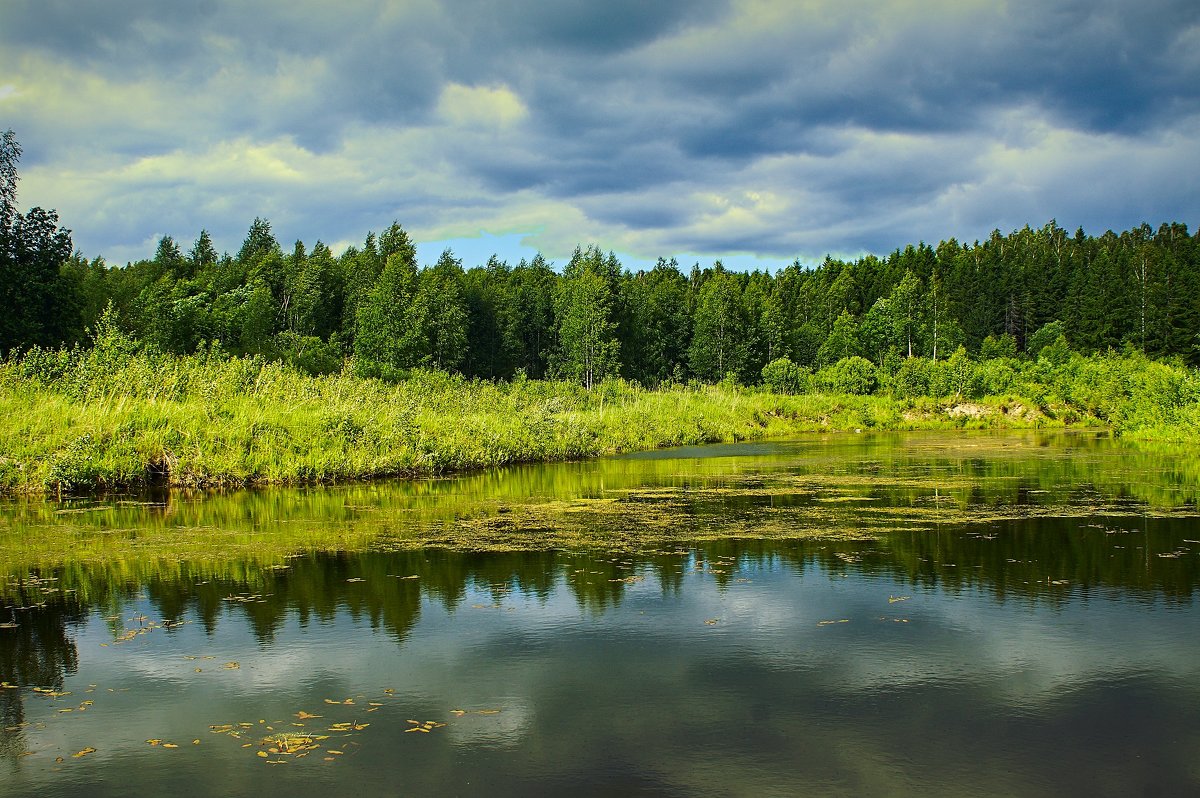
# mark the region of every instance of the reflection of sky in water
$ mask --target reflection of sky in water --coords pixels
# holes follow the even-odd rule
[[[453,608],[426,596],[404,641],[365,614],[354,617],[344,608],[323,619],[289,613],[270,641],[258,640],[245,619],[253,605],[228,604],[210,635],[196,622],[171,631],[158,629],[118,645],[98,612],[75,631],[80,670],[65,681],[71,696],[55,700],[26,697],[26,719],[46,727],[25,729],[25,746],[37,753],[10,763],[0,794],[68,795],[83,787],[96,796],[171,791],[180,794],[318,794],[351,786],[361,794],[505,794],[558,793],[794,794],[806,790],[850,794],[1085,794],[1098,787],[1123,795],[1157,783],[1168,793],[1198,783],[1193,709],[1200,704],[1200,662],[1194,654],[1198,624],[1191,602],[1131,600],[1120,592],[1063,588],[1058,602],[997,598],[979,587],[951,593],[859,571],[744,558],[735,566],[709,558],[677,558],[684,579],[679,591],[665,591],[648,568],[603,610],[583,603],[565,586],[566,572],[545,597],[513,590],[496,598],[487,583],[473,583]],[[331,764],[317,756],[271,768],[209,725],[241,722],[288,729],[300,711],[370,724],[341,746],[350,752]],[[405,733],[410,718],[448,723],[428,735]],[[122,619],[158,615],[150,601],[123,608]],[[96,702],[83,713],[57,713],[87,698]],[[150,738],[176,741],[176,751],[147,745]],[[729,570],[724,587],[703,569]],[[69,755],[87,745],[99,750],[78,760]]]
[[[0,738],[0,796],[46,795],[699,795],[1056,795],[1200,794],[1200,664],[1194,592],[1200,581],[1200,526],[1185,500],[1199,483],[1188,458],[1161,459],[1096,436],[1014,435],[813,436],[802,441],[677,450],[555,466],[529,466],[447,480],[176,499],[157,509],[119,505],[58,514],[46,505],[19,505],[3,518],[8,596],[17,596],[23,540],[91,542],[113,530],[144,529],[150,552],[181,530],[231,530],[245,557],[189,560],[190,551],[109,559],[102,569],[65,557],[57,573],[87,601],[77,617],[52,605],[17,631],[0,629],[0,670],[65,675],[59,699],[0,689],[6,722],[29,724]],[[405,535],[420,521],[518,515],[522,503],[589,497],[636,499],[629,513],[593,517],[619,532],[647,522],[647,508],[682,515],[685,530],[703,527],[745,538],[648,546],[684,555],[551,551],[459,554],[441,549],[345,554],[326,542],[331,531],[359,545],[383,528]],[[878,541],[773,542],[753,539],[764,524],[889,521],[889,506],[928,525],[928,532],[890,532]],[[332,737],[310,756],[267,765],[258,742],[302,723]],[[929,495],[946,484],[981,523],[965,527],[944,523]],[[134,628],[137,615],[193,621],[116,643],[113,629]],[[1027,502],[1064,517],[1023,517]],[[211,728],[248,723],[241,739]],[[824,503],[867,492],[878,501]],[[580,514],[564,511],[545,523],[561,526]],[[354,732],[328,730],[338,722],[363,726]],[[410,732],[428,720],[447,725]]]

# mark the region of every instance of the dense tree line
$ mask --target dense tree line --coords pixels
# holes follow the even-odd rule
[[[60,228],[56,212],[35,208],[23,214],[18,211],[16,202],[18,177],[16,167],[22,150],[10,129],[0,135],[0,353],[32,345],[55,345],[78,336],[81,324],[88,317],[80,314],[77,302],[78,291],[67,265],[73,258],[70,231]]]
[[[255,219],[238,253],[218,255],[209,234],[203,230],[187,250],[170,237],[162,238],[153,257],[116,268],[71,252],[71,239],[52,211],[16,212],[16,161],[20,151],[10,133],[5,134],[0,183],[0,300],[8,311],[0,320],[0,351],[81,341],[110,304],[120,325],[148,347],[182,354],[213,345],[233,354],[258,354],[291,362],[314,373],[338,370],[349,355],[363,374],[395,378],[418,366],[485,378],[566,376],[588,385],[615,375],[650,385],[683,380],[759,382],[767,365],[778,361],[815,369],[859,357],[892,373],[912,356],[943,361],[960,347],[979,358],[1034,356],[1061,338],[1077,351],[1094,352],[1130,347],[1155,357],[1177,357],[1200,364],[1200,238],[1178,222],[1089,237],[1081,229],[1070,235],[1054,222],[967,245],[951,240],[848,261],[829,258],[812,268],[796,262],[773,273],[729,271],[719,262],[683,271],[674,259],[634,272],[597,246],[578,247],[560,273],[540,256],[511,265],[496,258],[468,268],[448,250],[433,265],[418,265],[414,242],[398,223],[335,256],[323,242],[283,249],[265,219]]]

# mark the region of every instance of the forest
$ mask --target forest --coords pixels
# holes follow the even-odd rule
[[[805,265],[798,260],[772,273],[729,271],[719,262],[682,269],[674,258],[633,272],[596,245],[578,247],[560,271],[540,256],[511,265],[493,256],[486,264],[466,266],[448,249],[435,264],[417,264],[415,242],[397,222],[336,255],[322,241],[282,248],[266,220],[255,218],[238,253],[218,255],[204,230],[186,251],[170,237],[161,238],[154,257],[118,267],[71,251],[70,237],[51,212],[34,209],[24,216],[6,207],[0,292],[10,313],[0,320],[0,350],[10,352],[82,342],[110,304],[118,325],[146,348],[181,355],[214,345],[232,355],[261,355],[315,374],[339,371],[350,357],[357,374],[395,379],[418,367],[489,379],[562,377],[589,385],[614,375],[649,387],[690,380],[758,384],[768,363],[784,359],[801,369],[815,370],[857,356],[892,373],[911,356],[943,361],[961,345],[973,358],[1035,357],[1061,336],[1073,351],[1091,353],[1128,349],[1193,365],[1200,362],[1200,243],[1180,222],[1088,237],[1081,229],[1070,235],[1053,222],[970,243],[912,244],[886,255]]]
[[[290,363],[311,374],[336,372],[351,357],[357,374],[395,379],[417,367],[488,379],[559,377],[589,385],[614,375],[649,387],[690,380],[757,384],[773,360],[811,371],[858,356],[893,374],[905,358],[945,359],[960,346],[976,358],[1036,356],[1059,338],[1082,354],[1124,349],[1200,364],[1200,239],[1177,221],[1096,236],[1063,230],[1053,221],[966,244],[954,240],[906,245],[883,257],[790,264],[773,272],[728,271],[720,262],[683,269],[675,259],[660,258],[654,268],[632,271],[597,245],[579,246],[560,270],[540,256],[511,265],[494,256],[485,264],[465,265],[447,249],[435,264],[418,264],[414,241],[398,222],[335,255],[322,241],[283,248],[265,219],[255,218],[237,254],[218,254],[206,229],[186,248],[169,236],[160,239],[154,257],[119,266],[76,252],[55,211],[16,208],[19,146],[11,130],[0,145],[0,302],[8,311],[0,320],[0,354],[82,343],[107,309],[121,329],[149,350],[186,355],[208,347]]]

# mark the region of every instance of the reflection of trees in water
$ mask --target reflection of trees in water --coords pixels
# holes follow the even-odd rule
[[[821,553],[820,562],[831,570],[855,569],[872,573],[886,573],[917,586],[935,587],[952,592],[976,587],[992,593],[998,600],[1019,597],[1059,601],[1072,594],[1101,588],[1116,589],[1144,596],[1161,596],[1169,600],[1189,600],[1200,581],[1200,546],[1187,541],[1200,538],[1200,520],[1195,518],[1101,517],[1080,518],[1029,518],[889,535],[881,544],[872,546],[852,564],[839,560],[834,549]]]
[[[301,555],[271,567],[242,562],[188,563],[133,561],[94,567],[75,565],[44,577],[57,577],[59,590],[47,593],[16,581],[4,585],[4,605],[32,608],[15,611],[19,626],[0,630],[0,678],[23,689],[0,691],[0,710],[5,728],[19,726],[24,720],[23,698],[33,686],[59,688],[77,666],[77,653],[69,628],[94,611],[111,618],[114,637],[123,632],[121,617],[143,595],[156,609],[153,621],[197,619],[211,634],[226,615],[242,616],[259,641],[272,641],[290,617],[302,625],[331,622],[341,613],[386,631],[402,644],[419,620],[423,601],[438,602],[452,613],[471,595],[484,594],[500,606],[518,597],[545,602],[558,590],[568,590],[582,609],[599,614],[619,606],[627,592],[647,580],[667,595],[684,590],[690,573],[702,572],[722,589],[749,571],[788,567],[800,573],[815,567],[831,572],[882,574],[908,583],[950,591],[978,588],[991,592],[999,602],[1013,596],[1057,602],[1099,588],[1117,589],[1144,596],[1188,601],[1200,580],[1197,554],[1200,522],[1193,518],[1125,518],[1032,518],[894,534],[877,541],[788,541],[729,539],[677,544],[654,551],[557,551],[465,553],[436,548],[412,551]],[[23,749],[20,732],[0,736],[2,753],[15,757]]]
[[[1016,596],[1054,603],[1101,587],[1188,601],[1200,580],[1200,564],[1190,540],[1200,539],[1196,518],[1080,518],[1032,518],[891,535],[879,541],[787,541],[730,539],[678,544],[653,551],[557,551],[466,553],[437,549],[381,553],[305,554],[273,567],[241,562],[197,563],[127,562],[96,567],[76,565],[53,574],[61,591],[47,593],[13,581],[4,588],[5,605],[31,608],[15,611],[18,627],[0,630],[0,678],[22,689],[0,689],[0,717],[5,728],[19,728],[25,719],[24,702],[33,686],[60,689],[78,664],[71,626],[82,622],[92,610],[111,618],[114,638],[123,631],[121,618],[141,595],[155,607],[154,621],[196,618],[211,635],[225,616],[242,616],[259,641],[272,641],[290,617],[302,625],[332,622],[340,613],[386,631],[402,644],[419,620],[423,601],[437,602],[452,613],[474,594],[484,594],[500,606],[517,596],[545,602],[558,590],[567,590],[582,609],[599,615],[620,605],[626,593],[647,580],[668,596],[684,590],[690,573],[702,572],[721,589],[748,572],[788,567],[799,573],[817,567],[830,572],[882,574],[911,584],[949,591],[982,588],[1001,601]],[[0,733],[0,754],[15,761],[25,746],[20,728]]]
[[[25,748],[25,739],[22,727],[25,721],[24,702],[33,687],[61,690],[66,676],[75,672],[78,666],[78,656],[75,643],[68,631],[68,626],[81,623],[87,614],[72,602],[44,596],[39,588],[11,587],[6,599],[17,600],[15,604],[6,604],[3,609],[6,622],[11,615],[18,625],[14,628],[0,629],[0,680],[15,687],[0,689],[0,755],[15,761]],[[26,608],[13,611],[13,606]]]
[[[76,565],[57,573],[62,585],[82,606],[116,614],[143,590],[162,621],[194,617],[211,633],[226,612],[241,613],[259,640],[270,641],[292,613],[302,625],[331,621],[340,611],[389,632],[402,642],[419,619],[422,600],[436,601],[452,613],[470,593],[485,593],[497,604],[516,594],[545,601],[561,583],[583,607],[599,612],[619,605],[630,585],[653,578],[665,594],[683,590],[685,571],[680,565],[693,554],[721,587],[736,577],[730,563],[756,564],[762,568],[784,562],[801,569],[812,562],[827,569],[884,572],[912,583],[957,590],[969,585],[983,587],[998,596],[1047,594],[1046,582],[1065,581],[1076,589],[1103,586],[1188,598],[1200,579],[1200,562],[1183,541],[1197,525],[1196,519],[1123,517],[1110,519],[1029,518],[968,526],[950,525],[925,531],[890,534],[878,542],[828,541],[791,542],[740,538],[676,544],[644,552],[604,551],[457,552],[444,549],[357,553],[312,553],[285,559],[284,564],[128,562],[91,568]],[[5,634],[14,640],[32,630],[26,625]]]

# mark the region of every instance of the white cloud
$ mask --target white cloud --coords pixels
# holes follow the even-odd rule
[[[528,115],[528,110],[522,101],[509,87],[502,85],[490,87],[471,87],[449,82],[443,89],[438,104],[438,111],[443,119],[455,126],[472,127],[476,126],[505,128],[524,120]]]

